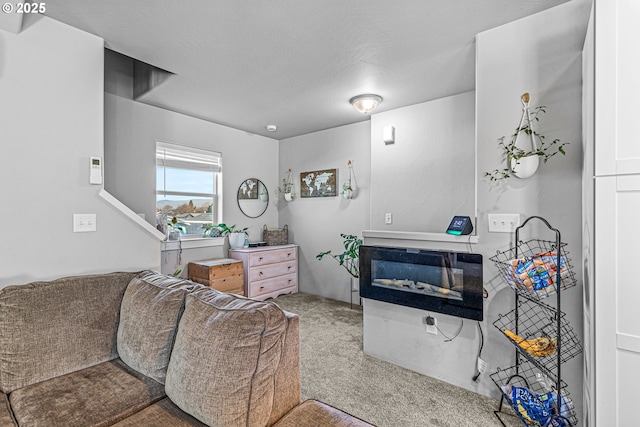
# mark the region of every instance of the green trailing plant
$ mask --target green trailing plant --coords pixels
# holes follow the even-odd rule
[[[320,252],[316,257],[318,260],[322,260],[325,256],[329,256],[338,262],[341,266],[345,268],[350,275],[356,278],[359,278],[359,249],[362,244],[362,240],[355,235],[339,234],[344,239],[343,243],[344,249],[343,253],[335,254],[330,251]]]
[[[232,233],[241,233],[248,234],[247,232],[248,228],[236,229],[236,225],[227,226],[225,223],[221,223],[219,224],[212,224],[203,226],[203,237],[223,237],[228,235]]]
[[[532,156],[539,156],[545,164],[550,159],[559,153],[565,155],[565,146],[570,143],[562,142],[557,138],[550,142],[547,141],[545,136],[534,130],[532,126],[532,122],[539,122],[541,113],[546,113],[546,106],[538,106],[531,111],[523,120],[521,126],[520,124],[507,142],[505,135],[497,140],[498,144],[507,163],[507,167],[502,169],[496,169],[489,172],[485,172],[484,177],[492,181],[498,181],[503,179],[507,179],[513,176],[517,176],[517,168],[520,163],[521,159]],[[522,134],[534,139],[536,143],[536,149],[524,150],[516,145],[518,138]]]

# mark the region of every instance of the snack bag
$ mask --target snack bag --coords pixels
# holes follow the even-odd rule
[[[560,397],[560,402],[558,405],[558,394],[551,392],[540,394],[533,392],[526,388],[509,385],[508,384],[501,387],[502,391],[509,399],[513,407],[526,424],[533,427],[563,427],[571,425],[568,421],[570,417],[570,407],[567,401],[564,397]]]

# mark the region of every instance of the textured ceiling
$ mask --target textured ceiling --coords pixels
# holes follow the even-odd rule
[[[176,74],[143,97],[146,102],[253,133],[280,139],[369,119],[349,106],[348,100],[357,94],[376,93],[385,98],[376,113],[471,90],[475,87],[475,34],[563,3],[568,0],[306,0],[201,0],[179,1],[157,0],[48,0],[45,15],[104,38],[106,47]],[[264,127],[276,123],[278,131],[269,134]]]

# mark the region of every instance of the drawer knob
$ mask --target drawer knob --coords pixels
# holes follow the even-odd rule
[[[291,253],[287,253],[287,257],[290,257],[291,255]]]
[[[290,270],[292,267],[293,266],[288,266],[288,270]]]
[[[262,261],[263,259],[263,257],[259,257],[259,261]]]
[[[264,290],[264,286],[260,286],[261,291],[263,288]]]
[[[259,276],[263,276],[264,274],[261,270],[259,273]]]

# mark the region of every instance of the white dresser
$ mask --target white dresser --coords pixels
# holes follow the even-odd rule
[[[277,297],[279,295],[298,292],[298,245],[289,244],[280,246],[266,246],[253,248],[229,249],[229,258],[242,260],[244,272],[244,288],[246,297],[258,300]]]

